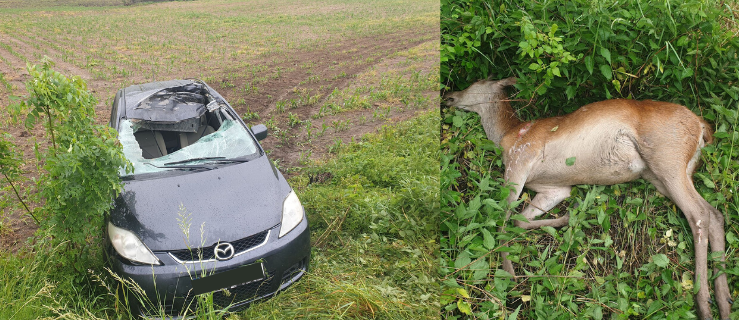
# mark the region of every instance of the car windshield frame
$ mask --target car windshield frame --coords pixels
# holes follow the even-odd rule
[[[118,138],[123,148],[123,153],[133,166],[133,172],[126,172],[124,167],[119,169],[119,176],[123,178],[131,178],[144,174],[189,169],[206,168],[211,163],[223,164],[244,162],[256,158],[260,155],[260,148],[255,140],[241,122],[237,120],[225,119],[218,130],[201,138],[194,143],[169,154],[157,158],[145,159],[141,148],[134,135],[138,128],[135,122],[128,119],[121,119]],[[172,162],[180,162],[187,165],[166,165]],[[185,161],[193,158],[212,158],[210,159],[196,159],[192,161]]]

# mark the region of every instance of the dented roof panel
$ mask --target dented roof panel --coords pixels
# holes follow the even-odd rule
[[[125,89],[126,118],[155,122],[174,123],[189,119],[198,118],[206,112],[206,105],[209,99],[208,95],[213,96],[204,84],[187,80],[173,80],[143,85],[130,86]]]

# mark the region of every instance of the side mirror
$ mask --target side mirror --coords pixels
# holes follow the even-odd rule
[[[257,124],[259,125],[252,126],[251,129],[253,133],[257,140],[261,141],[267,137],[267,127],[263,124]]]

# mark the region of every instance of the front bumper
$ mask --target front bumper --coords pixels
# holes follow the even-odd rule
[[[113,247],[108,245],[109,259],[112,270],[123,278],[131,280],[140,286],[146,297],[136,297],[129,288],[128,299],[132,314],[180,316],[192,313],[198,303],[192,291],[192,279],[200,278],[204,274],[214,274],[229,271],[248,264],[263,263],[265,275],[263,279],[243,284],[234,283],[226,288],[212,292],[214,308],[234,311],[247,306],[251,302],[271,296],[300,279],[308,269],[310,253],[310,234],[306,217],[293,231],[278,239],[280,225],[272,227],[266,242],[262,245],[225,261],[212,260],[203,262],[185,263],[179,261],[167,252],[154,252],[163,265],[135,265],[126,259],[119,256]],[[139,300],[148,301],[141,304]]]

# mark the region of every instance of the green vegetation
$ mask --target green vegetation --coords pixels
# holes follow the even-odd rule
[[[102,234],[103,216],[112,206],[111,199],[115,198],[122,189],[118,174],[119,168],[126,167],[128,163],[117,140],[115,130],[106,125],[94,125],[94,107],[97,102],[88,90],[85,82],[79,77],[68,78],[52,69],[50,61],[45,61],[39,66],[34,65],[27,68],[31,77],[27,84],[28,97],[18,105],[18,111],[26,115],[25,125],[30,130],[38,122],[43,122],[51,145],[45,152],[36,152],[37,160],[44,163],[39,185],[39,196],[46,201],[41,209],[43,230],[53,246],[62,245],[63,255],[58,256],[57,263],[63,266],[73,266],[79,272],[84,272],[92,259],[100,258],[100,249],[96,246],[89,246]]]
[[[311,270],[295,287],[266,302],[254,305],[242,315],[247,319],[338,319],[347,318],[370,319],[429,319],[437,316],[439,307],[436,266],[438,250],[438,131],[433,129],[438,125],[438,112],[429,112],[413,120],[382,129],[380,133],[366,136],[362,141],[341,146],[336,157],[325,162],[310,165],[290,181],[305,207],[311,226],[311,239],[313,243]]]
[[[28,65],[28,71],[31,77],[26,86],[28,95],[10,111],[25,117],[25,125],[30,131],[38,121],[44,123],[50,145],[44,150],[35,149],[36,160],[43,165],[36,183],[38,193],[32,194],[22,175],[23,155],[9,139],[10,135],[3,133],[0,139],[0,171],[5,179],[2,183],[4,191],[10,189],[24,209],[39,226],[35,243],[17,255],[1,252],[2,289],[0,316],[5,319],[17,319],[33,318],[46,314],[59,314],[60,309],[75,314],[88,308],[77,309],[84,296],[96,296],[100,289],[95,285],[88,270],[100,269],[102,262],[101,238],[104,213],[111,207],[111,201],[122,189],[118,176],[118,169],[128,164],[117,141],[115,132],[111,127],[94,124],[94,107],[96,100],[88,90],[84,81],[78,77],[69,78],[51,69],[52,64],[48,60],[39,65]],[[38,208],[30,209],[25,198],[29,193],[32,201],[43,203]],[[12,207],[12,203],[3,197],[3,208]],[[60,301],[59,296],[69,297],[68,301]]]
[[[569,199],[542,218],[570,213],[570,226],[523,231],[509,222],[504,235],[497,231],[503,222],[509,188],[504,185],[501,150],[486,138],[478,115],[443,107],[441,146],[441,267],[443,317],[451,319],[573,319],[685,319],[694,317],[693,239],[686,220],[673,203],[658,193],[652,185],[642,180],[611,186],[576,186]],[[524,2],[501,0],[487,2],[442,0],[441,83],[448,90],[462,90],[478,79],[515,76],[519,79],[512,97],[519,116],[526,121],[571,112],[584,104],[609,98],[655,99],[683,104],[715,125],[714,143],[703,149],[703,164],[694,177],[697,191],[726,217],[727,262],[725,269],[734,299],[739,295],[739,258],[735,253],[739,246],[739,230],[733,222],[739,220],[739,199],[737,186],[739,132],[736,132],[739,71],[737,25],[728,7],[699,1],[672,2],[643,0],[615,1],[568,1]],[[500,250],[507,246],[520,278],[514,282],[500,267]],[[513,215],[534,196],[527,190],[513,206]]]

